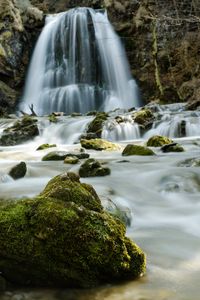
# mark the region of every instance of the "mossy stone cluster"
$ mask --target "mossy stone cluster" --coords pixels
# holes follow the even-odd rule
[[[150,149],[146,147],[138,145],[128,144],[124,149],[122,153],[123,156],[127,156],[136,155],[146,156],[155,155],[155,153]]]
[[[149,139],[147,142],[147,146],[150,147],[162,147],[164,145],[173,143],[173,141],[169,138],[165,136],[156,135],[154,136],[153,136],[150,138]]]
[[[71,153],[63,151],[52,151],[48,153],[44,156],[43,155],[42,161],[64,161],[65,159],[65,158],[69,157],[73,157],[79,159],[84,159],[89,158],[89,154],[83,152],[79,153]]]
[[[50,144],[46,143],[41,145],[36,149],[38,151],[47,149],[51,148],[56,147],[56,144]]]
[[[22,119],[15,122],[14,125],[4,130],[2,135],[0,139],[0,145],[5,146],[11,146],[23,143],[30,140],[38,135],[39,135],[39,130],[37,124],[37,119],[27,116],[26,116],[22,118]]]
[[[91,287],[105,282],[138,277],[145,272],[145,255],[139,247],[125,236],[125,227],[119,220],[103,210],[99,198],[91,185],[80,183],[78,175],[71,173],[66,173],[57,176],[50,181],[42,193],[37,198],[20,200],[13,202],[0,204],[0,267],[1,275],[9,281],[18,284],[30,286],[51,286],[74,287]]]

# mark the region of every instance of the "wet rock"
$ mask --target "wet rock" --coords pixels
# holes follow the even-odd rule
[[[36,150],[36,151],[43,150],[50,148],[56,147],[56,144],[50,144],[46,143],[48,144],[43,144],[39,146]]]
[[[110,175],[111,172],[109,168],[108,167],[104,167],[100,162],[96,160],[91,158],[91,159],[86,160],[80,167],[79,172],[80,177],[88,177],[103,176]]]
[[[48,116],[48,120],[52,123],[57,123],[58,121],[57,116],[54,114],[52,114]]]
[[[96,134],[96,135],[99,139],[101,136],[102,131],[104,122],[107,120],[108,116],[108,114],[104,112],[98,112],[96,115],[96,116],[93,120],[88,126],[87,133],[91,133]]]
[[[18,94],[15,90],[11,89],[8,85],[1,81],[0,82],[0,109],[2,113],[2,115],[6,113],[7,113],[11,112],[14,108],[16,104],[16,99],[17,101]]]
[[[52,151],[45,155],[42,159],[42,161],[54,161],[63,160],[67,157],[75,157],[79,159],[84,159],[89,158],[89,154],[87,153],[82,152],[78,153],[71,153],[63,151]]]
[[[17,179],[23,178],[26,174],[27,170],[27,167],[25,162],[21,162],[15,166],[10,170],[9,174],[12,178],[16,180]]]
[[[14,125],[4,130],[2,135],[0,138],[0,145],[5,146],[11,146],[23,143],[32,139],[38,135],[39,135],[39,132],[37,124],[37,120],[28,116],[25,116],[20,120],[14,123]]]
[[[33,199],[26,199],[0,205],[0,230],[1,234],[0,253],[0,269],[8,280],[19,285],[35,286],[88,287],[95,286],[102,283],[137,278],[145,272],[145,256],[141,249],[132,241],[125,237],[125,226],[102,208],[100,200],[92,186],[79,181],[79,177],[73,173],[64,173],[50,180],[43,192]]]
[[[121,148],[119,145],[115,144],[103,139],[99,139],[99,138],[97,139],[91,139],[87,140],[85,139],[81,139],[81,145],[83,148],[97,150],[101,151],[102,150],[113,151],[120,150]]]
[[[154,119],[154,115],[150,109],[147,109],[145,108],[133,114],[133,117],[134,121],[140,125],[142,125],[144,129],[148,129],[152,126]]]
[[[165,145],[162,147],[161,148],[162,152],[166,153],[171,152],[183,152],[185,151],[182,145],[181,145],[177,143],[170,143],[172,144]]]
[[[151,155],[155,155],[155,154],[152,150],[148,148],[143,146],[137,145],[128,144],[125,148],[122,153],[123,156],[138,155],[146,156]]]
[[[2,292],[6,290],[6,282],[5,278],[0,275],[0,292]]]
[[[82,116],[82,114],[77,112],[73,112],[71,115],[71,117],[78,117]]]
[[[149,139],[147,142],[147,146],[150,147],[160,147],[164,145],[173,143],[173,141],[169,138],[164,136],[156,135],[154,136],[153,136],[150,138]]]
[[[65,156],[64,163],[67,164],[76,164],[80,161],[79,160],[76,156],[67,156],[66,158]]]

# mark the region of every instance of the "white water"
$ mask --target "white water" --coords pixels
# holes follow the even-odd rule
[[[129,108],[134,106],[138,106],[139,102],[137,94],[137,86],[131,75],[125,52],[119,39],[108,20],[106,14],[89,8],[76,8],[64,13],[50,16],[46,18],[46,24],[38,40],[31,62],[26,83],[24,95],[21,103],[19,109],[28,113],[30,112],[29,106],[33,104],[34,111],[39,115],[49,114],[55,111],[62,111],[68,114],[74,111],[84,113],[94,109],[97,110],[108,111],[117,108]]]
[[[93,185],[102,199],[109,198],[119,205],[132,212],[133,216],[132,226],[127,229],[127,234],[143,248],[147,255],[147,275],[139,281],[132,281],[118,285],[108,286],[88,291],[65,291],[25,290],[17,292],[24,295],[25,299],[76,300],[142,300],[199,300],[200,254],[200,167],[178,167],[179,163],[189,158],[200,157],[200,134],[194,138],[190,136],[175,139],[184,146],[186,151],[182,153],[162,153],[158,148],[156,151],[157,155],[153,157],[144,157],[134,156],[125,158],[120,155],[122,151],[110,152],[87,151],[91,156],[107,163],[111,170],[111,176],[82,179],[83,182],[87,182]],[[13,147],[0,147],[0,197],[10,197],[34,196],[42,190],[50,178],[64,171],[78,171],[80,164],[73,166],[67,165],[62,162],[42,162],[41,159],[47,152],[55,150],[76,151],[80,150],[80,144],[72,144],[77,139],[76,132],[81,133],[91,119],[87,117],[74,118],[62,117],[57,124],[52,124],[48,128],[46,119],[40,117],[40,128],[41,136],[28,143]],[[15,165],[20,161],[25,161],[28,169],[25,178],[14,181],[7,175],[11,167]],[[58,144],[56,148],[40,151],[35,150],[42,142],[49,142]],[[192,118],[191,112],[180,112],[185,119]],[[131,141],[142,145],[146,142],[146,138],[144,138]],[[0,123],[4,129],[11,120]],[[129,142],[119,142],[123,147]],[[171,111],[172,118],[177,118]],[[166,114],[170,112],[165,110]]]

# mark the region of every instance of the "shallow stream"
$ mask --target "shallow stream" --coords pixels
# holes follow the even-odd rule
[[[199,300],[200,289],[199,285],[200,271],[200,167],[190,166],[185,166],[182,162],[190,158],[200,158],[200,131],[196,130],[193,136],[189,135],[185,137],[173,139],[184,146],[186,152],[178,153],[162,153],[159,149],[155,150],[158,155],[148,157],[136,156],[122,157],[121,151],[109,152],[88,150],[91,156],[106,163],[111,169],[111,176],[81,179],[82,182],[87,182],[93,185],[100,197],[111,199],[123,209],[132,213],[132,224],[127,229],[127,235],[136,241],[147,254],[147,274],[139,280],[127,282],[117,285],[108,285],[96,289],[83,291],[71,290],[20,290],[8,291],[0,296],[1,300],[23,300],[27,299],[36,300],[54,300],[58,299],[73,300],[167,300]],[[79,117],[75,118],[63,117],[59,123],[50,125],[46,119],[40,117],[40,137],[22,145],[10,147],[0,147],[0,198],[13,198],[26,196],[30,197],[39,193],[53,176],[69,170],[76,172],[80,165],[67,165],[62,162],[42,162],[41,158],[47,153],[54,150],[79,151],[80,143],[74,143],[85,129],[92,117]],[[10,169],[21,161],[25,161],[27,165],[27,172],[26,177],[15,181],[7,175]],[[58,147],[36,152],[37,147],[44,142],[55,143]],[[118,141],[123,147],[128,143],[144,144],[147,138],[143,136],[131,141]],[[14,120],[0,120],[0,132],[10,124]]]

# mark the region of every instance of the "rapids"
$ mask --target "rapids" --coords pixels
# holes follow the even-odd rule
[[[123,146],[130,142],[139,144],[143,144],[150,135],[163,132],[160,128],[166,128],[165,132],[183,145],[186,151],[181,153],[162,153],[159,149],[155,150],[157,155],[153,157],[129,156],[125,160],[120,151],[111,152],[87,150],[90,156],[107,163],[111,170],[111,175],[106,177],[86,178],[80,180],[92,184],[102,199],[109,198],[123,208],[132,212],[133,217],[131,226],[127,228],[127,234],[136,241],[147,254],[147,274],[138,281],[125,282],[118,285],[108,285],[96,289],[83,291],[71,290],[14,290],[0,299],[6,300],[18,295],[19,299],[78,300],[161,300],[199,300],[200,256],[200,167],[187,167],[180,163],[187,159],[199,157],[200,146],[199,113],[195,112],[184,111],[184,105],[159,107],[158,113],[161,120],[155,122],[152,129],[142,136],[140,133],[135,134],[134,124],[128,127],[129,133],[117,134],[118,128],[111,137]],[[70,170],[76,172],[80,165],[67,165],[62,162],[42,162],[41,158],[47,153],[56,149],[60,150],[75,151],[81,149],[77,139],[85,130],[92,117],[59,117],[59,122],[51,125],[45,117],[39,118],[40,130],[40,136],[31,141],[21,145],[10,147],[0,147],[0,198],[30,197],[38,194],[44,187],[50,178],[62,172]],[[28,169],[26,177],[15,181],[7,175],[11,167],[15,165],[20,161],[25,161]],[[56,143],[58,148],[36,151],[37,147],[44,142]],[[180,132],[174,124],[184,121],[191,130],[184,130],[185,136],[179,136]],[[8,127],[15,120],[0,120],[0,135],[4,127]],[[131,122],[127,112],[124,116],[126,122]],[[108,122],[113,122],[111,117]]]

